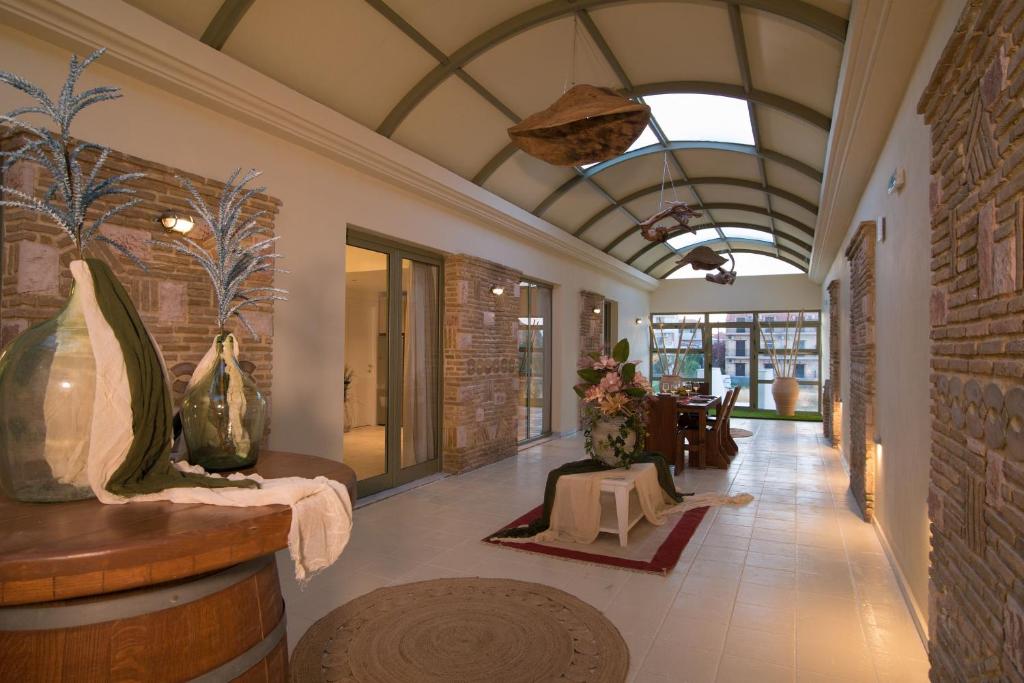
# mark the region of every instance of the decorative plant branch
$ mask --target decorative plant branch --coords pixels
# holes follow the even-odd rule
[[[134,189],[126,187],[124,183],[144,177],[143,173],[118,174],[101,180],[100,176],[110,151],[107,147],[87,142],[73,142],[70,133],[72,123],[76,115],[89,106],[121,97],[120,89],[110,86],[101,86],[76,94],[75,88],[83,71],[104,53],[105,49],[98,49],[83,60],[72,57],[67,78],[58,98],[54,101],[43,89],[12,73],[0,70],[0,81],[24,93],[34,100],[35,104],[18,108],[0,116],[0,124],[24,135],[25,141],[14,151],[0,151],[0,172],[5,172],[16,163],[23,161],[40,165],[50,173],[52,181],[44,196],[40,199],[14,187],[2,186],[3,197],[0,206],[25,209],[44,216],[63,229],[74,244],[80,258],[91,241],[96,240],[108,244],[144,270],[144,264],[125,245],[100,233],[101,226],[115,216],[140,203],[141,199],[133,198],[109,208],[87,225],[87,218],[94,203],[106,197],[136,194]],[[37,114],[49,117],[58,132],[28,123],[20,117],[28,114]],[[83,168],[82,157],[86,152],[94,152],[98,156],[87,174]]]
[[[695,322],[692,333],[689,338],[684,349],[683,344],[683,332],[690,328],[687,322],[682,323],[673,353],[673,358],[670,366],[671,372],[665,372],[669,349],[664,338],[665,322],[659,322],[657,328],[661,333],[661,339],[660,346],[658,337],[655,333],[655,326],[651,326],[651,335],[662,376],[669,375],[677,375],[680,369],[684,368],[686,360],[700,331],[700,324]]]
[[[242,212],[246,204],[252,197],[265,191],[263,186],[245,189],[245,185],[260,175],[259,171],[252,169],[239,180],[240,168],[236,168],[223,189],[215,210],[208,206],[189,179],[178,177],[189,194],[189,205],[211,231],[213,239],[213,252],[208,251],[194,240],[183,236],[172,239],[152,239],[155,245],[172,250],[190,257],[204,269],[210,278],[217,303],[218,325],[222,335],[226,332],[226,323],[231,316],[236,316],[254,337],[258,336],[249,322],[241,313],[242,308],[277,300],[286,300],[286,290],[269,286],[243,287],[244,281],[253,274],[274,270],[274,261],[283,255],[269,251],[280,236],[266,237],[271,234],[270,229],[257,223],[268,212],[261,210],[254,213],[247,219],[242,220]]]
[[[783,345],[781,350],[776,348],[774,331],[769,335],[765,336],[765,328],[760,328],[762,345],[768,352],[773,371],[776,377],[792,377],[799,354],[799,340],[805,315],[802,309],[798,315],[792,347],[789,342],[789,324],[785,326]]]

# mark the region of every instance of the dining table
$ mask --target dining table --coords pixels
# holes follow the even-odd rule
[[[692,415],[696,417],[698,425],[696,443],[691,445],[691,454],[697,453],[697,462],[695,466],[691,459],[690,465],[702,469],[706,467],[707,448],[706,450],[708,416],[710,411],[721,407],[721,397],[713,395],[707,395],[698,394],[677,399],[677,410],[680,415]]]

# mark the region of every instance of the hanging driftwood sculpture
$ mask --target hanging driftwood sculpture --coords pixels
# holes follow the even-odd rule
[[[548,108],[532,115],[508,129],[509,137],[514,144],[525,152],[550,164],[561,166],[573,166],[601,162],[622,154],[637,139],[649,122],[651,109],[646,105],[624,98],[607,88],[583,84],[572,87]]]
[[[729,256],[732,261],[732,267],[729,271],[722,267],[727,260],[707,246],[699,246],[686,253],[677,263],[682,266],[690,265],[695,271],[715,270],[719,272],[706,274],[705,279],[716,284],[730,285],[734,283],[736,278],[735,260],[730,252]]]
[[[691,218],[703,216],[701,212],[693,211],[685,202],[676,201],[667,203],[662,209],[645,220],[638,224],[642,235],[646,240],[653,242],[666,242],[672,230],[680,229],[684,232],[695,232],[688,223]],[[655,225],[666,218],[670,218],[676,221],[677,226],[661,226],[655,227]]]

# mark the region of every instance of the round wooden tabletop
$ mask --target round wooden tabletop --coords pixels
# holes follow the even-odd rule
[[[224,568],[286,548],[292,512],[284,505],[239,508],[162,502],[108,505],[92,500],[53,504],[19,503],[0,496],[0,518],[5,526],[0,534],[0,605],[36,603],[107,593],[180,579]],[[324,476],[346,484],[353,502],[355,498],[355,477],[351,467],[319,457],[264,450],[254,471],[267,478],[290,476]]]

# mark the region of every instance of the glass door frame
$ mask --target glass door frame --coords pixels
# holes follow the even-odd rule
[[[444,331],[444,278],[443,257],[431,251],[372,234],[350,225],[347,229],[346,245],[386,254],[388,261],[388,319],[387,323],[388,339],[387,418],[385,442],[385,454],[386,468],[384,473],[357,482],[357,494],[362,497],[400,486],[441,471],[442,462]],[[435,373],[435,391],[434,404],[436,408],[434,437],[436,458],[403,468],[401,464],[401,438],[404,382],[403,301],[402,260],[416,261],[437,267],[437,334],[436,347],[438,351]]]
[[[656,318],[660,316],[685,316],[702,318],[702,322],[691,322],[673,323],[682,326],[699,325],[702,332],[703,380],[710,385],[712,377],[713,354],[713,336],[716,329],[731,327],[743,327],[751,331],[747,350],[749,359],[748,374],[750,378],[749,393],[751,410],[760,408],[758,398],[761,381],[758,376],[760,365],[768,357],[767,353],[762,354],[761,341],[761,328],[795,328],[795,321],[762,320],[762,316],[798,313],[789,309],[764,310],[685,312],[652,312],[650,319],[651,328],[650,335],[654,334]],[[816,386],[818,407],[817,414],[821,413],[822,356],[821,349],[821,309],[807,309],[804,314],[817,314],[817,320],[803,322],[803,330],[815,329],[815,348],[799,351],[798,356],[818,356],[818,370],[816,379],[799,379],[798,386]],[[751,320],[731,323],[711,321],[711,316],[728,314],[739,315],[751,315]],[[648,361],[653,375],[655,349],[651,346]]]
[[[554,289],[552,285],[525,277],[521,277],[519,282],[535,287],[546,289],[549,297],[549,309],[543,325],[542,336],[544,341],[543,352],[543,390],[545,401],[543,409],[541,433],[536,435],[528,435],[518,442],[519,446],[551,435],[552,410],[553,406],[552,387],[553,346],[552,341],[552,320],[554,313]],[[525,393],[527,400],[526,415],[527,433],[529,430],[529,387]],[[530,317],[530,307],[528,303],[527,308],[527,317]],[[521,290],[520,297],[525,295]]]

